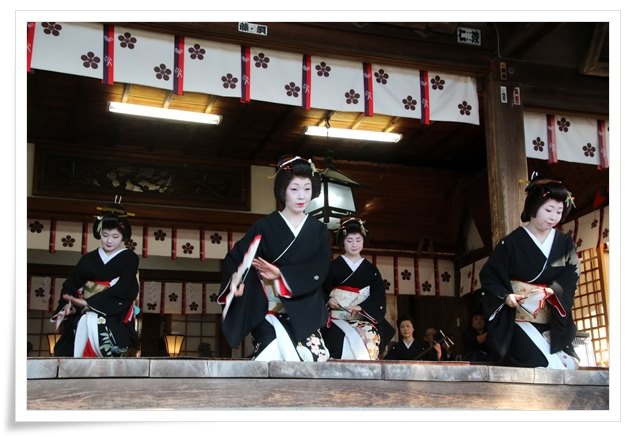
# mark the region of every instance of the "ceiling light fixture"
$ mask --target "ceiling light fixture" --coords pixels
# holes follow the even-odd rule
[[[222,117],[218,115],[170,109],[117,102],[110,102],[108,108],[110,112],[146,117],[157,118],[180,121],[216,125],[221,123]]]
[[[390,142],[396,143],[401,140],[403,134],[384,132],[335,128],[330,128],[318,126],[305,126],[303,132],[306,135],[319,136],[324,137],[339,138],[363,140],[369,141]]]

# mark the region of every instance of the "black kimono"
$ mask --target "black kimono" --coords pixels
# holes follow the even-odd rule
[[[223,260],[221,291],[218,300],[224,307],[230,290],[229,285],[233,273],[237,271],[250,244],[256,235],[261,235],[261,240],[255,257],[261,257],[279,268],[284,281],[289,293],[278,298],[268,295],[261,280],[253,266],[249,269],[244,280],[244,291],[242,297],[233,297],[222,323],[222,330],[230,346],[237,347],[249,332],[253,335],[256,359],[271,342],[281,337],[281,331],[273,329],[280,323],[286,331],[299,356],[295,358],[287,357],[282,360],[312,360],[307,355],[307,348],[311,351],[314,360],[327,360],[329,354],[324,347],[319,329],[327,322],[327,312],[321,288],[327,274],[331,257],[326,225],[311,216],[307,217],[296,237],[280,212],[276,211],[256,222],[243,238],[236,243]]]
[[[121,356],[131,346],[136,345],[138,339],[135,329],[133,305],[139,291],[137,275],[139,259],[135,253],[125,248],[107,257],[102,248],[98,248],[82,257],[62,286],[62,293],[84,298],[89,306],[83,310],[76,308],[74,312],[65,316],[63,334],[56,344],[54,352],[54,356],[99,357]],[[77,325],[85,315],[95,322],[90,328],[96,330],[96,335],[91,338],[97,341],[92,344],[92,348],[81,343],[89,343],[76,338]],[[88,282],[112,283],[116,278],[116,282],[102,291],[89,297],[83,295],[83,289]],[[52,321],[58,316],[63,317],[67,301],[61,297]]]
[[[329,301],[330,297],[335,297],[336,287],[349,292],[354,298],[338,301],[342,306],[357,305],[361,307],[362,311],[354,317],[346,311],[340,310],[332,310],[330,320],[322,333],[332,358],[367,360],[376,360],[386,344],[387,340],[393,336],[393,328],[385,321],[386,299],[384,283],[378,268],[364,258],[353,272],[343,255],[332,261],[330,272],[323,286],[325,302]],[[348,292],[341,292],[341,294],[348,295]]]
[[[437,354],[434,348],[428,348],[424,342],[414,338],[413,341],[409,347],[406,346],[403,340],[400,340],[391,346],[384,358],[386,360],[414,360],[433,361],[437,361]]]
[[[576,253],[576,247],[571,236],[555,230],[553,240],[548,259],[523,227],[519,227],[507,236],[496,246],[480,273],[481,286],[484,291],[483,304],[491,345],[506,364],[514,366],[545,367],[549,364],[549,359],[533,341],[531,336],[521,328],[520,322],[516,322],[516,310],[503,303],[507,295],[512,293],[511,280],[517,280],[553,289],[555,295],[546,301],[550,314],[550,322],[546,324],[529,323],[540,333],[550,332],[550,355],[565,351],[570,357],[575,355],[572,344],[576,331],[571,312],[579,276],[579,260]]]

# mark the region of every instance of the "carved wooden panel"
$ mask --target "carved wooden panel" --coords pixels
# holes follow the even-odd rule
[[[128,202],[248,211],[250,206],[250,167],[246,165],[232,165],[174,158],[160,158],[141,155],[133,156],[129,154],[115,155],[103,151],[93,150],[81,152],[76,150],[61,150],[56,148],[40,146],[36,148],[34,180],[33,190],[35,195],[96,200],[112,200],[116,194],[123,196],[124,203]]]

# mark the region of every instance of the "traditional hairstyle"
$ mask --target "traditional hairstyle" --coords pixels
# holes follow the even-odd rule
[[[366,223],[360,218],[355,216],[348,215],[341,217],[339,227],[335,231],[335,235],[336,241],[340,249],[344,251],[344,240],[347,235],[359,233],[363,238],[365,242],[366,240],[368,231],[364,225]]]
[[[560,223],[564,221],[574,206],[574,198],[562,182],[556,179],[546,177],[542,177],[536,172],[532,173],[531,180],[525,189],[526,195],[525,203],[521,216],[522,222],[528,222],[531,218],[536,216],[538,210],[549,198],[557,201],[563,203],[564,207]]]
[[[96,239],[100,239],[102,230],[107,230],[116,229],[122,233],[122,240],[125,241],[131,238],[132,233],[131,226],[128,220],[128,216],[134,216],[134,214],[127,212],[121,203],[121,196],[116,196],[114,203],[109,203],[102,207],[97,207],[97,210],[101,212],[100,214],[96,215],[96,219],[93,225],[93,234]]]
[[[274,184],[274,194],[277,204],[277,210],[283,210],[285,206],[286,195],[286,191],[291,181],[295,177],[305,177],[310,178],[312,186],[312,191],[311,200],[320,195],[321,191],[321,177],[318,171],[310,159],[306,160],[298,156],[284,155],[278,161]]]

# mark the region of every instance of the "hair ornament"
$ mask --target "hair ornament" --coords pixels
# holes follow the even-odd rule
[[[299,156],[294,156],[277,166],[277,170],[273,175],[268,177],[268,179],[275,178],[279,171],[284,170],[292,170],[291,164],[296,161],[299,160],[307,162],[311,166],[312,176],[320,172],[314,164],[311,159],[305,159]]]
[[[103,215],[114,215],[118,217],[135,217],[135,213],[127,212],[125,208],[121,205],[122,197],[121,195],[116,195],[113,203],[107,205],[103,207],[99,206],[95,208],[99,211],[102,212],[102,216],[94,216],[99,220],[103,219]]]
[[[347,224],[353,221],[358,223],[360,226],[360,233],[365,237],[368,231],[364,226],[365,222],[361,219],[357,217],[352,216],[342,221],[336,231],[338,233],[343,233],[343,237],[347,235],[346,224]]]

